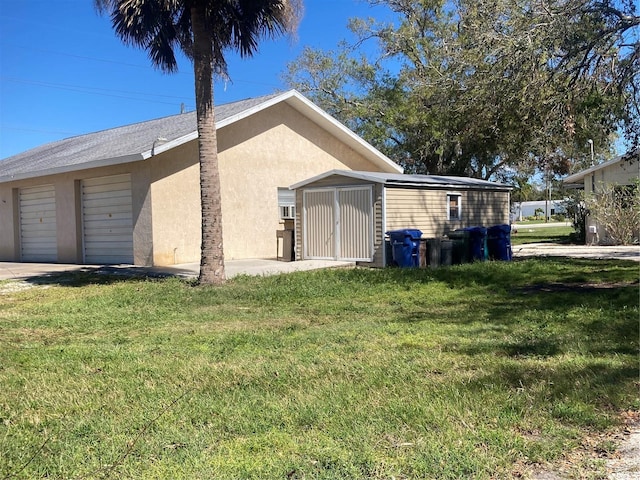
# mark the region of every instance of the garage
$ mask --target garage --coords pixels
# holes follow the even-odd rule
[[[21,254],[21,262],[57,262],[57,239],[56,216],[55,190],[53,185],[44,185],[19,189],[20,242]]]
[[[327,259],[370,262],[373,257],[373,232],[372,187],[368,186],[358,187],[326,188],[305,190],[303,197],[304,258],[311,259]]]
[[[131,178],[130,174],[112,176],[88,179],[81,181],[82,199],[82,223],[84,262],[90,264],[117,264],[121,263],[132,264],[134,260],[133,253],[133,217],[131,185]]]

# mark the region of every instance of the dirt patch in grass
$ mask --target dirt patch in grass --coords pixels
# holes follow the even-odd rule
[[[544,292],[551,293],[563,292],[576,293],[588,293],[599,292],[613,289],[637,286],[640,284],[639,280],[632,282],[620,282],[600,283],[578,282],[558,282],[534,284],[525,286],[520,288],[513,289],[512,292],[518,294],[531,294]]]
[[[565,480],[578,478],[583,479],[634,480],[640,478],[640,411],[628,411],[621,414],[622,427],[618,429],[603,433],[593,434],[584,438],[580,446],[564,456],[558,461],[552,464],[538,465],[516,469],[523,477],[535,480]]]

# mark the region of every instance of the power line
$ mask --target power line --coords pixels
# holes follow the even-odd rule
[[[94,87],[46,82],[20,78],[0,76],[0,81],[4,81],[16,83],[56,89],[91,95],[125,99],[158,104],[175,105],[175,102],[166,102],[145,98],[139,96],[170,98],[183,101],[184,100],[194,101],[192,97],[178,96],[150,93],[116,90]],[[195,108],[192,104],[187,107]]]
[[[1,46],[20,49],[29,50],[42,53],[58,55],[81,60],[86,60],[111,64],[134,68],[149,70],[156,70],[152,66],[129,63],[113,60],[81,55],[72,54],[64,52],[36,48],[18,45],[4,43],[0,43]],[[230,83],[241,83],[245,84],[267,86],[273,88],[280,88],[280,86],[273,83],[262,82],[251,80],[239,79],[231,77]],[[189,70],[178,70],[176,73],[180,75],[188,75],[192,76],[194,74]]]
[[[78,132],[74,132],[55,130],[50,130],[29,128],[17,127],[4,125],[0,125],[0,132],[6,130],[26,132],[33,133],[39,133],[61,135],[69,135],[74,136],[79,134]]]

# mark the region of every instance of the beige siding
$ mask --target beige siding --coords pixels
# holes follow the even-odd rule
[[[595,171],[589,174],[584,177],[584,190],[585,194],[590,194],[594,192],[601,192],[605,186],[618,185],[630,185],[637,181],[639,176],[638,158],[631,161],[621,161]],[[588,216],[586,220],[586,244],[598,244],[605,245],[613,243],[605,227],[597,222],[592,216]],[[590,227],[596,228],[596,233],[590,232]]]
[[[410,228],[416,228],[422,231],[424,237],[433,237],[442,235],[447,231],[464,226],[461,221],[455,222],[449,222],[446,218],[446,191],[438,190],[395,188],[386,188],[386,231]],[[464,198],[463,200],[463,216],[464,214]]]
[[[424,237],[433,237],[440,236],[457,229],[472,226],[490,226],[509,223],[509,193],[497,191],[480,191],[390,188],[386,188],[386,231],[408,228],[416,228],[422,231]],[[447,193],[459,193],[462,198],[462,216],[460,220],[456,221],[447,220]]]

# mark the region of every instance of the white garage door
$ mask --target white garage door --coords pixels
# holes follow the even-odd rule
[[[88,179],[82,182],[82,209],[84,262],[91,264],[100,264],[133,263],[133,233],[131,179],[129,174]]]
[[[57,241],[56,218],[55,190],[53,184],[19,189],[20,230],[21,260],[25,262],[57,262]]]
[[[304,202],[304,259],[331,259],[357,261],[372,261],[373,253],[373,224],[372,187],[346,187],[312,190],[305,190],[303,194]]]

